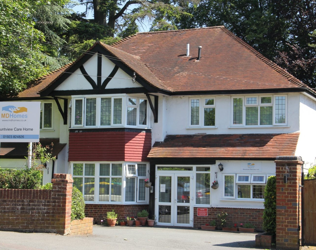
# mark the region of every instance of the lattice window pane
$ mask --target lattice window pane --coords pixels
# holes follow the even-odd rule
[[[264,199],[264,192],[265,186],[263,185],[254,185],[252,186],[253,192],[253,198],[256,199]]]
[[[122,194],[121,196],[122,190],[122,178],[111,178],[111,201],[116,202],[120,202],[122,199]]]
[[[246,125],[258,125],[258,107],[246,107]]]
[[[260,108],[260,125],[272,125],[272,106],[263,106],[261,107]]]
[[[191,100],[191,125],[199,125],[199,101],[198,99],[195,99]]]
[[[87,201],[94,201],[94,197],[95,183],[95,179],[93,178],[85,178],[84,181],[85,186],[84,187],[84,200]]]
[[[85,176],[94,176],[95,174],[95,165],[93,164],[85,164]]]
[[[136,175],[136,165],[128,165],[127,168],[127,174],[130,175]]]
[[[284,124],[286,120],[286,100],[285,96],[279,96],[275,97],[275,123],[280,124]]]
[[[146,176],[146,164],[138,164],[138,176]]]
[[[134,125],[134,126],[136,125],[137,117],[137,108],[132,107],[128,107],[127,110],[127,125]]]
[[[103,126],[107,125],[111,125],[111,98],[101,98],[101,125]]]
[[[90,99],[86,99],[86,126],[95,126],[96,124],[96,99],[94,98]]]
[[[100,178],[99,185],[99,201],[109,201],[110,183],[110,178]]]
[[[83,100],[75,100],[75,125],[81,125],[82,123],[82,110],[83,106],[82,104]]]
[[[139,189],[138,198],[140,201],[144,201],[145,199],[145,179],[139,179]]]
[[[83,174],[83,164],[82,164],[76,163],[78,164],[73,164],[73,175],[76,176],[82,176]]]
[[[243,124],[243,99],[241,98],[234,98],[233,101],[233,124]]]
[[[114,99],[114,108],[113,117],[114,115],[113,120],[113,124],[122,124],[122,99],[120,98],[116,98],[118,99]]]
[[[226,175],[225,178],[225,185],[224,196],[227,197],[234,197],[234,176],[232,175]]]
[[[251,198],[250,191],[250,185],[238,185],[238,198]]]
[[[247,97],[246,100],[246,104],[249,105],[253,105],[257,104],[257,97]]]
[[[125,197],[125,201],[135,201],[135,196],[136,186],[136,182],[135,184],[136,179],[134,178],[126,178],[126,182]]]
[[[52,103],[44,103],[44,128],[51,128],[52,126]]]
[[[122,176],[122,164],[112,164],[112,176]]]
[[[110,164],[100,164],[100,176],[110,176]]]
[[[147,100],[141,99],[139,101],[140,105],[139,103],[139,125],[146,125],[147,123]]]

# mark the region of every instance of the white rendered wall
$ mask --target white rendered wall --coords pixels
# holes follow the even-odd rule
[[[166,123],[165,114],[166,116],[165,107],[166,97],[162,95],[157,95],[159,96],[158,103],[158,123],[154,123],[154,118],[153,114],[151,118],[152,130],[152,145],[157,141],[163,141],[166,135]],[[154,98],[152,97],[151,99],[154,106]],[[150,112],[152,115],[152,112],[150,108]]]
[[[271,175],[275,175],[275,163],[272,161],[236,161],[230,160],[232,161],[228,161],[222,160],[224,161],[216,161],[216,164],[211,166],[211,182],[215,181],[215,172],[217,172],[217,178],[219,185],[218,189],[211,189],[210,192],[211,200],[211,207],[218,207],[241,208],[264,208],[263,202],[262,200],[246,199],[242,200],[237,198],[237,185],[235,185],[235,199],[224,198],[224,174],[256,174]],[[241,170],[249,163],[254,163],[258,170],[252,171],[247,171]],[[222,163],[225,169],[221,172],[219,171],[218,166],[219,163]],[[236,176],[235,181],[236,183]]]
[[[316,131],[315,127],[316,121],[316,100],[312,99],[305,95],[301,95],[300,98],[301,103],[300,104],[300,135],[297,147],[296,154],[297,156],[301,156],[304,162],[304,169],[306,173],[308,168],[314,165],[316,154],[315,146],[316,140]]]
[[[85,78],[81,73],[80,69],[78,69],[73,73],[60,85],[55,90],[83,90],[92,89],[91,85]],[[115,75],[112,79],[107,85],[106,89],[123,88],[131,88],[142,87],[142,85],[137,82],[137,75],[136,78],[136,82],[132,82],[132,77],[127,74],[119,68]],[[97,82],[97,54],[95,54],[83,65],[88,75],[93,79],[96,84]],[[113,63],[104,56],[102,56],[102,73],[101,84],[108,77],[116,65]]]
[[[287,95],[287,125],[283,126],[274,126],[264,127],[260,126],[254,127],[245,126],[241,128],[234,128],[232,125],[232,97],[245,96],[243,95],[228,95],[206,96],[172,96],[166,97],[166,101],[165,112],[167,124],[165,133],[170,135],[175,134],[195,134],[199,133],[212,134],[250,134],[273,133],[291,133],[299,131],[299,104],[300,98],[298,93],[290,94],[283,94],[281,93],[277,95]],[[206,97],[215,98],[216,103],[215,110],[215,128],[194,128],[190,127],[190,98],[208,98]],[[261,96],[260,94],[255,96]]]

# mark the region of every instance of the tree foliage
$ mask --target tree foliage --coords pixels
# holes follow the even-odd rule
[[[276,177],[271,175],[268,179],[264,194],[265,201],[264,202],[264,208],[265,206],[263,217],[263,226],[266,232],[274,236],[275,236],[276,232]]]
[[[73,185],[72,199],[71,216],[71,220],[81,219],[85,218],[85,204],[83,196],[79,189],[78,189],[74,186]]]
[[[38,170],[32,168],[30,169],[22,169],[18,170],[14,169],[1,169],[0,167],[0,188],[7,189],[39,189],[41,185],[42,177],[42,173]]]

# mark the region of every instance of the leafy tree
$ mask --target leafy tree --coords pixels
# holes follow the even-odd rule
[[[104,36],[113,36],[118,33],[124,36],[132,34],[137,31],[136,20],[142,21],[146,18],[149,18],[153,20],[152,30],[162,30],[175,29],[176,27],[173,20],[180,18],[181,15],[186,14],[182,9],[178,1],[162,0],[150,0],[152,1],[139,0],[80,0],[80,3],[86,6],[87,10],[90,9],[94,11],[94,22],[107,28],[107,32]]]
[[[268,179],[267,184],[265,188],[264,195],[265,200],[264,203],[264,208],[265,206],[263,217],[263,226],[266,232],[274,236],[273,238],[275,239],[276,229],[276,177],[271,175]]]
[[[65,17],[68,10],[62,7],[69,0],[61,0],[43,1],[29,0],[25,1],[21,0],[5,0],[0,2],[0,44],[1,48],[0,55],[0,98],[4,98],[16,95],[25,88],[27,83],[35,79],[48,72],[56,69],[68,62],[67,58],[60,56],[58,52],[60,47],[65,42],[55,33],[59,30],[66,29],[69,22]]]

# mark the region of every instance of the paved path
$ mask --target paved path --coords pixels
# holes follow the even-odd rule
[[[95,225],[93,229],[94,231],[93,235],[87,236],[63,236],[54,234],[34,233],[21,233],[4,231],[0,231],[0,250],[53,250],[57,249],[76,250],[105,249],[126,250],[138,250],[142,249],[151,250],[161,249],[184,250],[184,249],[213,250],[254,249],[255,234],[247,233],[233,233],[217,231],[208,231],[188,229],[163,228],[157,227],[127,227],[117,226],[113,228]]]

